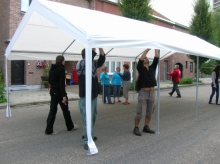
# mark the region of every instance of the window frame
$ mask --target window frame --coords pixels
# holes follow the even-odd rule
[[[114,75],[112,74],[116,71],[116,67],[118,67],[118,64],[115,63],[119,63],[120,67],[119,65],[120,69],[120,72],[122,72],[122,66],[123,66],[122,62],[118,61],[106,61],[104,65],[104,66],[108,67],[109,72],[107,73],[110,75]],[[114,70],[112,73],[112,63],[114,63]]]
[[[190,62],[190,72],[193,72],[193,62]]]

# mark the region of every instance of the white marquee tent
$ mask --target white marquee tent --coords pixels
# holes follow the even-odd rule
[[[45,0],[34,0],[21,22],[5,52],[6,60],[6,72],[7,70],[7,60],[54,60],[57,55],[64,54],[66,60],[72,61],[81,60],[80,52],[85,46],[86,50],[86,72],[88,72],[86,78],[87,83],[86,88],[87,93],[86,96],[87,101],[86,105],[87,119],[87,127],[91,127],[91,77],[91,48],[97,48],[102,47],[108,54],[108,60],[121,61],[132,61],[147,48],[160,49],[160,58],[165,57],[175,52],[205,57],[220,60],[220,49],[217,47],[205,41],[194,36],[144,22],[126,18],[101,12],[49,1]],[[94,154],[98,153],[98,149],[92,139],[91,135],[88,135],[88,144],[89,148],[88,155]],[[10,117],[11,115],[9,101],[6,111],[6,116]],[[153,59],[154,51],[150,51],[148,57]],[[91,128],[87,128],[87,134],[91,134]]]

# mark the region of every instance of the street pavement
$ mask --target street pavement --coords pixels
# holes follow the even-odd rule
[[[182,98],[175,98],[175,95],[169,97],[168,93],[172,88],[168,88],[168,84],[172,86],[169,81],[160,92],[160,134],[144,134],[140,137],[133,134],[135,112],[137,103],[136,94],[134,100],[130,91],[130,105],[125,105],[118,103],[111,105],[102,103],[101,96],[98,97],[98,114],[95,129],[95,133],[98,138],[96,143],[99,153],[93,156],[87,156],[87,151],[83,149],[83,143],[81,139],[83,129],[82,124],[81,115],[77,107],[79,101],[70,101],[70,110],[74,123],[79,124],[80,128],[74,131],[67,131],[65,125],[61,110],[58,111],[54,127],[59,133],[56,135],[45,135],[44,132],[46,124],[46,120],[49,110],[49,103],[40,103],[33,105],[29,104],[22,106],[12,106],[12,118],[5,118],[5,110],[0,110],[0,164],[7,164],[71,164],[69,163],[78,164],[135,164],[220,164],[220,158],[219,154],[220,150],[220,119],[220,106],[213,104],[209,106],[208,101],[211,90],[210,85],[199,85],[198,110],[198,119],[194,119],[195,115],[196,88],[195,85],[180,87]],[[156,104],[156,110],[153,115],[150,125],[152,129],[156,130],[158,110]],[[142,129],[144,124],[144,119],[142,119],[139,128]],[[77,87],[71,91],[67,88],[71,94],[74,90],[77,91]],[[49,92],[46,90],[42,91]]]

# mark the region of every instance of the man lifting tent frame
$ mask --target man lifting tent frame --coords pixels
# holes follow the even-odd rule
[[[220,60],[220,49],[217,47],[197,37],[187,34],[148,23],[110,14],[69,5],[45,0],[34,0],[19,25],[12,39],[5,52],[6,64],[6,76],[7,96],[8,100],[6,112],[6,117],[11,117],[8,88],[7,61],[16,59],[23,60],[37,60],[42,57],[46,60],[54,60],[56,55],[61,54],[65,51],[64,55],[66,60],[78,60],[79,54],[82,49],[86,47],[86,58],[91,59],[91,49],[102,47],[107,53],[110,49],[114,48],[108,55],[109,59],[112,58],[123,59],[127,61],[130,57],[134,59],[147,48],[156,49],[160,49],[160,59],[169,52],[175,53],[176,52],[205,57],[213,59]],[[92,155],[98,153],[98,150],[91,136],[92,135],[88,135],[88,148],[89,147],[87,155]],[[91,99],[90,94],[86,94],[87,104],[86,102],[87,122],[87,127],[91,124]],[[86,76],[91,77],[91,61],[93,60],[86,60]],[[159,133],[159,119],[160,109],[159,90],[158,93],[158,122],[157,133]],[[86,83],[86,90],[91,92],[91,83]],[[90,133],[91,129],[87,128],[87,135]],[[158,88],[160,87],[158,79]],[[158,77],[160,72],[158,70]]]

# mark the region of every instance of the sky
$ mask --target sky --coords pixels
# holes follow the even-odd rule
[[[169,19],[173,21],[181,24],[189,27],[191,19],[194,13],[193,9],[193,5],[194,5],[196,0],[151,0],[151,4],[152,8],[163,15]],[[209,1],[211,0],[207,0]]]

